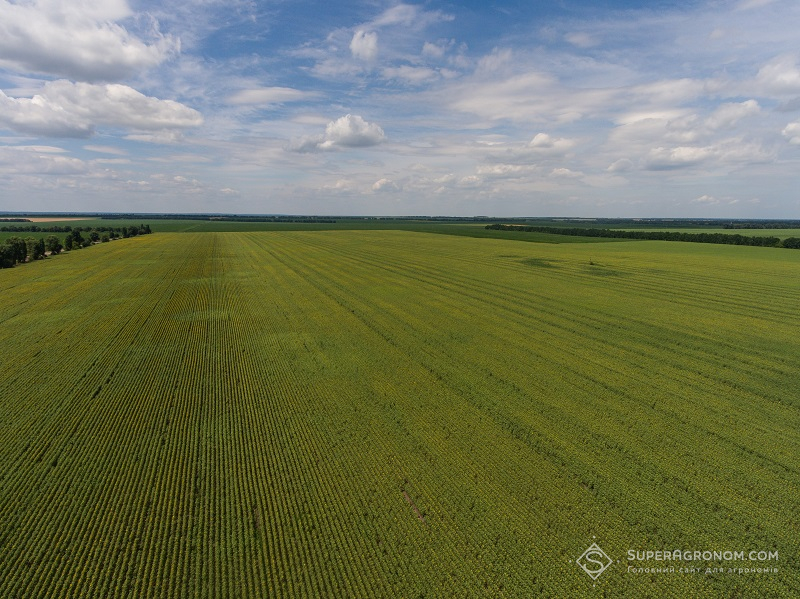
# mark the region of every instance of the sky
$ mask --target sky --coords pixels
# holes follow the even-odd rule
[[[800,3],[795,0],[491,0],[404,2],[377,0],[0,0],[0,211],[365,215],[800,218]]]

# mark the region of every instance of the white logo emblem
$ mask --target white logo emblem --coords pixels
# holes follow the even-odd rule
[[[595,581],[614,561],[594,542],[575,562]]]

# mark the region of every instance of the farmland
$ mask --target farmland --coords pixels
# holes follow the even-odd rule
[[[780,249],[649,242],[547,244],[367,229],[303,231],[167,232],[109,243],[0,272],[0,579],[1,597],[752,597],[796,597],[800,592],[800,569],[796,533],[800,524],[800,395],[796,378],[800,354],[800,253]],[[630,572],[627,567],[662,568],[665,562],[627,562],[628,550],[775,551],[777,562],[666,563],[675,573]],[[574,561],[595,541],[616,562],[594,582]],[[705,572],[720,567],[777,569],[770,573]],[[700,567],[701,573],[679,574],[682,567]]]

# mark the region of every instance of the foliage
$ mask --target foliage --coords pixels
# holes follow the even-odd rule
[[[778,237],[766,236],[745,236],[738,234],[731,234],[707,232],[701,233],[689,233],[681,231],[637,231],[597,228],[557,227],[512,225],[495,223],[491,225],[486,225],[486,229],[493,230],[544,233],[569,236],[600,237],[624,239],[674,241],[753,246],[772,247],[779,246],[781,241]],[[785,245],[781,247],[791,247]]]
[[[58,254],[63,250],[70,251],[119,238],[123,229],[118,229],[107,227],[65,227],[68,232],[62,244],[58,237],[54,235],[40,236],[30,236],[24,240],[16,236],[7,238],[0,246],[2,250],[0,254],[0,268],[10,268],[19,263],[44,258],[47,251],[52,255]],[[149,224],[142,224],[138,226],[124,227],[125,237],[148,234],[152,232]],[[37,228],[35,232],[39,233],[62,228],[56,227],[44,229]],[[82,232],[88,233],[84,238]]]

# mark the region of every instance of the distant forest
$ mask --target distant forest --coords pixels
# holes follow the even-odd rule
[[[800,249],[800,238],[794,237],[787,238],[782,241],[778,237],[766,236],[746,236],[738,234],[714,233],[691,233],[676,231],[633,231],[599,228],[557,227],[543,226],[527,226],[503,224],[495,223],[484,228],[494,230],[546,233],[559,235],[612,238],[646,240],[676,241],[702,243],[722,244]]]

